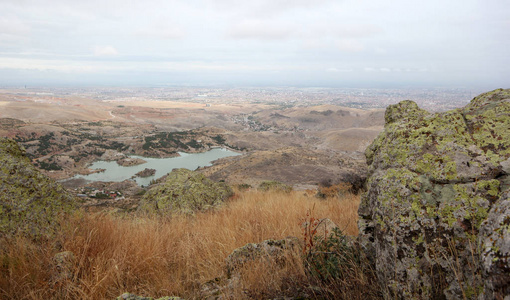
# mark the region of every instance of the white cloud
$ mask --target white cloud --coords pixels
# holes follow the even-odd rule
[[[186,72],[190,68],[224,71],[251,70],[259,66],[286,66],[281,74],[285,74],[289,65],[304,69],[303,73],[292,73],[293,78],[312,78],[308,72],[316,72],[318,83],[320,75],[330,79],[352,68],[352,75],[359,75],[359,81],[373,82],[363,77],[378,76],[406,80],[414,76],[424,78],[434,73],[436,82],[454,77],[460,82],[483,74],[486,81],[503,82],[508,77],[510,58],[507,52],[510,6],[505,5],[507,0],[494,0],[483,2],[476,0],[453,0],[447,3],[439,0],[423,1],[418,3],[401,0],[358,1],[354,0],[262,0],[248,1],[226,0],[153,0],[146,2],[131,0],[96,0],[80,1],[58,0],[0,0],[0,61],[6,57],[31,58],[38,68],[85,70],[89,65],[100,71],[124,69],[135,70],[139,75],[163,65],[176,72]],[[30,64],[12,60],[7,64],[12,68],[30,68]],[[122,55],[122,60],[110,58]]]
[[[289,26],[285,24],[278,24],[274,22],[265,21],[257,20],[246,20],[234,26],[228,33],[228,37],[235,39],[248,39],[271,40],[279,40],[288,38],[292,35],[294,30]]]
[[[374,51],[377,54],[386,54],[387,52],[387,50],[383,48],[379,47],[376,47]]]
[[[430,69],[424,67],[418,68],[416,67],[412,68],[408,67],[403,69],[398,67],[391,68],[385,67],[365,67],[363,70],[366,72],[375,72],[380,73],[397,72],[397,73],[404,72],[413,73],[424,72],[428,72],[429,70]]]
[[[56,59],[50,60],[41,59],[23,58],[12,58],[6,57],[4,58],[0,58],[0,69],[10,69],[33,70],[47,71],[49,70],[53,71],[68,72],[95,72],[105,68],[105,66],[98,65],[94,62],[80,62],[65,60]]]
[[[18,18],[16,17],[12,17],[0,16],[0,34],[3,35],[25,35],[29,34],[31,30],[30,26]]]
[[[149,25],[138,30],[134,34],[135,36],[144,37],[158,38],[165,39],[179,39],[185,37],[185,32],[179,27],[173,24],[170,24],[164,20],[161,19]]]
[[[343,73],[352,72],[353,70],[354,69],[350,68],[339,69],[335,67],[330,67],[332,68],[328,68],[327,67],[326,72],[333,73]]]
[[[94,55],[97,56],[115,56],[119,54],[117,50],[112,46],[95,46],[94,49]]]
[[[369,24],[360,24],[356,25],[347,25],[339,26],[333,29],[333,32],[338,36],[342,38],[361,38],[370,37],[378,34],[384,32],[381,28],[377,26]]]
[[[364,50],[364,45],[360,42],[356,40],[349,39],[347,40],[341,40],[337,42],[337,47],[340,51],[347,52],[359,52]]]
[[[242,71],[254,71],[275,72],[288,70],[295,71],[304,69],[300,66],[292,64],[272,64],[252,62],[217,62],[195,61],[126,61],[104,61],[82,60],[78,59],[72,60],[60,59],[56,58],[50,59],[17,58],[13,57],[0,57],[0,70],[7,69],[50,71],[54,71],[68,73],[91,73],[126,72],[135,71],[150,72],[155,71],[159,72],[174,71],[180,72],[197,71],[237,72]]]
[[[211,1],[218,10],[223,11],[232,11],[236,13],[236,15],[244,17],[270,18],[300,9],[313,10],[323,6],[328,3],[334,3],[336,0],[267,0],[245,1],[241,2],[237,0],[214,0],[216,1]]]
[[[308,39],[304,40],[303,45],[302,45],[304,49],[315,50],[320,49],[324,49],[328,47],[327,44],[327,43],[322,40],[318,39],[315,39],[311,38],[313,39]]]

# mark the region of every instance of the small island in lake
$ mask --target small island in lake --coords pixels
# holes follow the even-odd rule
[[[117,160],[117,164],[125,167],[134,166],[146,163],[146,161],[140,158],[135,158],[128,157],[124,158]]]
[[[137,173],[136,173],[134,177],[147,177],[155,175],[156,171],[155,169],[145,168],[145,169]]]

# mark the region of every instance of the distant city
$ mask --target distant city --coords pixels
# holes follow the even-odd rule
[[[301,106],[309,106],[329,104],[361,109],[383,108],[403,100],[413,100],[422,108],[432,112],[444,111],[464,106],[474,97],[486,91],[463,88],[396,89],[344,88],[316,88],[270,87],[266,88],[254,87],[225,88],[193,87],[128,88],[124,87],[114,88],[26,88],[4,89],[17,95],[17,99],[22,100],[24,95],[36,95],[48,99],[53,96],[61,98],[68,96],[76,96],[112,102],[153,100],[160,101],[176,101],[202,103],[209,105],[224,103],[234,104],[239,103],[259,103],[279,105],[284,107]]]

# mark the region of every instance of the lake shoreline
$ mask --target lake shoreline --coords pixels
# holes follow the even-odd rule
[[[82,179],[88,182],[100,181],[103,182],[118,182],[126,180],[134,180],[138,185],[143,186],[149,185],[152,180],[155,180],[167,174],[172,170],[178,168],[186,168],[191,170],[195,170],[199,168],[211,166],[213,161],[226,157],[242,155],[243,154],[228,147],[214,147],[207,151],[196,153],[178,152],[178,156],[166,158],[159,158],[145,157],[137,155],[129,155],[128,158],[135,159],[144,159],[145,163],[129,166],[121,166],[115,161],[98,160],[90,164],[88,167],[92,172],[89,174],[77,174],[69,178],[59,181],[64,182],[72,180]],[[131,178],[137,173],[147,168],[156,169],[155,175],[141,178],[141,177]],[[96,172],[91,170],[104,169],[104,172]]]

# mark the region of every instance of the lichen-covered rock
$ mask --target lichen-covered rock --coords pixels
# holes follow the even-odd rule
[[[228,275],[230,278],[235,271],[243,267],[245,263],[256,260],[257,259],[266,258],[278,261],[284,259],[287,252],[291,250],[296,250],[299,245],[299,239],[292,237],[279,240],[266,240],[260,243],[250,243],[234,250],[225,260]]]
[[[464,108],[442,113],[430,114],[420,109],[414,102],[405,101],[387,108],[385,129],[365,151],[369,167],[368,192],[363,196],[359,211],[360,238],[365,241],[369,253],[374,253],[374,260],[379,278],[398,298],[492,299],[509,295],[510,277],[510,232],[510,206],[508,198],[510,179],[510,90],[499,89],[476,97]]]
[[[66,251],[62,252],[56,253],[53,259],[54,263],[55,270],[55,274],[53,276],[52,281],[56,283],[65,281],[70,280],[73,278],[75,266],[76,264],[76,259],[74,253],[70,251]]]
[[[125,293],[115,299],[118,300],[183,300],[183,298],[171,296],[167,296],[159,298],[156,299],[151,297],[146,297],[140,296],[133,294],[129,293]]]
[[[509,196],[510,192],[507,190],[498,202],[496,202],[491,209],[486,220],[483,225],[480,236],[481,243],[480,247],[482,256],[481,257],[484,275],[484,278],[492,278],[487,283],[488,290],[493,291],[499,291],[498,295],[510,295],[510,204],[510,200]]]
[[[213,299],[217,300],[226,299],[232,299],[231,291],[241,288],[243,284],[241,277],[243,272],[251,272],[248,263],[261,260],[265,262],[269,262],[284,263],[291,255],[296,253],[301,249],[300,241],[294,237],[289,237],[279,240],[270,239],[259,243],[249,243],[234,250],[225,260],[226,272],[226,276],[218,277],[201,284],[200,291],[200,299]],[[301,299],[308,299],[308,297],[304,297]]]
[[[74,197],[70,194],[59,184],[39,172],[25,155],[24,150],[12,140],[5,138],[0,138],[0,236],[22,233],[34,238],[51,235],[58,225],[61,217],[71,212],[77,206]]]
[[[197,211],[202,211],[216,207],[220,205],[229,197],[233,194],[232,189],[224,183],[220,182],[214,182],[207,178],[202,174],[185,169],[177,169],[169,173],[166,179],[163,183],[152,188],[145,194],[140,203],[139,211],[143,213],[156,213],[160,214],[177,213],[191,214]]]

